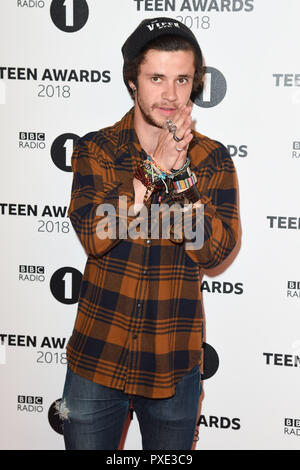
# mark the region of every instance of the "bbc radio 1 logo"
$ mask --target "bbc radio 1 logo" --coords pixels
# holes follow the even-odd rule
[[[287,297],[300,299],[300,281],[288,281],[287,284]]]
[[[43,132],[36,132],[20,131],[19,134],[19,148],[32,150],[33,149],[43,150],[46,146],[45,141],[45,133]]]
[[[76,134],[67,132],[56,137],[51,145],[50,152],[51,158],[55,166],[59,169],[65,172],[72,172],[71,161],[72,154],[75,146],[80,137]],[[24,149],[33,149],[42,150],[46,148],[45,137],[45,132],[34,132],[20,131],[19,134],[19,148]]]
[[[227,83],[225,78],[221,71],[213,67],[204,67],[204,83],[203,90],[194,98],[194,102],[198,107],[208,108],[216,106],[222,102],[225,97],[227,90]]]
[[[299,159],[300,161],[300,141],[294,141],[293,143],[292,158],[295,159]]]
[[[300,436],[300,418],[285,418],[284,421],[284,434],[291,436]]]
[[[45,268],[44,266],[24,265],[19,265],[19,281],[40,282],[44,282],[45,280]]]
[[[64,267],[57,270],[52,276],[50,282],[50,289],[52,294],[56,300],[64,304],[73,304],[78,302],[79,295],[82,278],[81,272],[74,268],[70,267]]]
[[[84,27],[88,19],[89,15],[89,9],[88,4],[86,0],[52,0],[50,8],[50,15],[53,22],[55,26],[59,29],[64,32],[71,33],[78,31]]]
[[[205,342],[203,342],[203,368],[201,374],[201,380],[205,380],[209,379],[215,375],[218,370],[219,366],[219,356],[217,352],[214,347],[213,347],[209,344]]]
[[[44,8],[45,6],[45,1],[43,0],[17,0],[17,7],[26,8]]]
[[[65,133],[58,136],[52,143],[50,152],[52,160],[56,167],[63,171],[68,172],[72,172],[71,161],[72,154],[75,146],[78,140],[79,140],[79,136],[75,134],[71,133]]]
[[[66,304],[73,304],[78,302],[80,287],[82,279],[82,273],[77,269],[70,267],[62,267],[53,273],[50,280],[50,290],[55,299],[60,302]],[[45,266],[23,265],[19,265],[19,281],[40,282],[45,282]]]
[[[53,402],[49,408],[48,413],[48,420],[50,425],[53,430],[59,434],[63,435],[63,415],[63,409],[63,405],[61,404],[62,400],[61,398]],[[65,406],[65,408],[65,413],[67,410]],[[67,418],[67,416],[64,417]]]
[[[37,396],[31,396],[19,395],[17,398],[17,411],[24,412],[36,413],[40,413],[43,412],[43,397]]]
[[[75,32],[83,28],[87,21],[89,16],[89,8],[86,0],[52,0],[50,8],[50,16],[55,26],[62,31],[70,33]],[[44,0],[17,0],[17,7],[34,9],[33,8],[43,9],[48,1]]]

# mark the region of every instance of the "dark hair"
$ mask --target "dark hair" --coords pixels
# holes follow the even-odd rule
[[[123,68],[123,77],[128,90],[132,98],[135,96],[129,85],[129,81],[132,81],[137,87],[137,78],[139,71],[139,67],[144,60],[147,52],[151,49],[166,51],[177,51],[182,50],[186,51],[189,50],[193,51],[194,55],[195,75],[194,74],[193,86],[191,95],[191,99],[201,92],[202,88],[203,70],[203,64],[202,55],[200,58],[196,53],[192,44],[180,36],[172,35],[165,35],[150,41],[133,60],[128,60],[125,56]]]

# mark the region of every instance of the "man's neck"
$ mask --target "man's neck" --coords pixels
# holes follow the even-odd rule
[[[154,152],[157,146],[159,136],[161,129],[150,124],[146,122],[139,109],[138,106],[135,106],[134,111],[134,128],[138,138],[141,146],[145,152],[149,155],[153,155]]]

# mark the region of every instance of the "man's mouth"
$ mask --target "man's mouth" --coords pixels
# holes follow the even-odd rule
[[[167,106],[159,106],[158,109],[161,113],[166,115],[170,115],[176,112],[176,108]]]

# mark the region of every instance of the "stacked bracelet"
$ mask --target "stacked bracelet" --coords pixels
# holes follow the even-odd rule
[[[180,169],[172,169],[172,179],[176,178],[177,177],[187,169],[189,168],[190,162],[190,158],[187,156],[186,162],[184,164]]]
[[[197,179],[195,174],[189,171],[190,175],[188,178],[178,180],[173,182],[173,188],[178,191],[172,191],[171,196],[174,200],[184,202],[185,199],[193,203],[197,202],[200,198],[200,194],[198,190],[196,185]]]
[[[147,160],[150,165],[151,166],[155,169],[158,174],[161,174],[165,176],[165,177],[168,176],[170,177],[172,175],[172,171],[167,170],[163,170],[151,156],[147,155]]]
[[[173,182],[173,188],[177,190],[181,190],[186,189],[196,184],[197,180],[196,175],[193,173],[187,178],[174,181]]]
[[[160,182],[154,181],[153,180],[150,175],[146,170],[144,165],[140,164],[140,165],[137,169],[134,175],[135,178],[142,182],[142,183],[146,188],[147,190],[144,196],[143,203],[145,204],[148,198],[148,193],[154,191],[154,192],[162,188]]]
[[[184,170],[176,176],[173,178],[173,182],[189,178],[190,177],[192,173],[189,166],[187,166],[185,170]]]
[[[171,197],[176,201],[180,202],[184,202],[186,198],[190,203],[195,203],[201,199],[201,196],[196,185],[194,183],[194,185],[190,187],[184,191],[180,192],[175,192],[174,190],[171,194]]]
[[[149,191],[157,191],[165,187],[166,193],[170,190],[172,198],[177,201],[183,201],[186,199],[194,203],[200,199],[200,194],[196,185],[197,179],[195,174],[191,172],[189,167],[191,158],[187,157],[186,161],[180,169],[172,169],[171,171],[162,169],[155,160],[150,156],[148,154],[146,159],[141,161],[139,166],[134,175],[147,189],[144,198],[144,204],[147,199]]]
[[[147,160],[143,162],[144,167],[149,175],[151,175],[152,181],[156,182],[162,186],[164,185],[167,193],[169,192],[169,179],[172,175],[171,171],[165,170],[160,167],[157,163],[151,156],[147,155]]]

